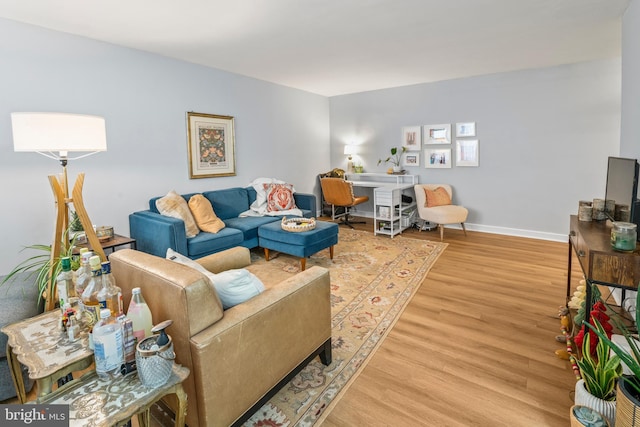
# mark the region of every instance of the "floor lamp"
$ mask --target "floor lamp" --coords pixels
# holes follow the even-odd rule
[[[56,215],[55,228],[51,251],[51,259],[47,283],[45,310],[53,310],[55,303],[53,292],[54,271],[61,252],[62,238],[68,238],[66,232],[69,225],[69,205],[73,203],[92,250],[104,261],[107,260],[84,205],[82,191],[84,180],[84,173],[79,174],[75,183],[70,198],[67,174],[67,161],[85,157],[100,151],[106,151],[106,134],[104,118],[95,116],[60,113],[42,113],[20,112],[11,114],[14,146],[14,151],[36,152],[54,160],[58,160],[62,166],[62,174],[48,176],[54,196]],[[72,158],[67,156],[72,152],[82,152],[86,153]]]

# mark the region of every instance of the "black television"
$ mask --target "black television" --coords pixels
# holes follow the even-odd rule
[[[639,166],[636,159],[613,157],[608,158],[607,178],[605,194],[605,200],[614,200],[616,205],[624,205],[628,206],[629,212],[629,218],[620,217],[618,212],[607,209],[607,215],[610,220],[632,222],[636,224],[640,227],[640,203],[638,199],[638,188]]]

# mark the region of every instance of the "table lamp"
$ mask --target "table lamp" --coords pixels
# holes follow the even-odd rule
[[[344,155],[348,156],[347,168],[347,172],[349,173],[353,173],[354,171],[354,167],[352,159],[352,155],[356,153],[355,146],[351,144],[348,145],[345,145],[344,150]]]
[[[69,222],[69,204],[73,203],[92,249],[105,262],[106,258],[83,203],[82,192],[84,173],[79,174],[73,188],[72,197],[69,197],[66,162],[88,156],[97,152],[106,151],[106,134],[104,118],[95,116],[63,113],[27,112],[11,113],[14,147],[15,152],[36,152],[61,163],[63,169],[62,174],[48,176],[54,195],[56,207],[56,223],[52,247],[45,310],[54,309],[55,299],[52,294],[55,264],[60,255],[63,236],[66,236]],[[67,157],[71,152],[85,153],[72,158]]]

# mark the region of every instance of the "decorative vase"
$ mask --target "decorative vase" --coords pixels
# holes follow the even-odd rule
[[[580,379],[576,384],[575,389],[575,397],[574,399],[575,405],[585,406],[594,410],[603,415],[607,420],[610,425],[614,425],[614,421],[616,418],[616,400],[609,401],[595,397],[587,391],[584,380]]]
[[[640,426],[640,401],[634,396],[632,388],[628,386],[626,381],[619,379],[617,386],[617,407],[615,421],[615,427],[625,427]]]

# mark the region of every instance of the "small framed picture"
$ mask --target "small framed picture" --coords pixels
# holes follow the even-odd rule
[[[439,124],[437,125],[427,125],[423,126],[424,140],[425,144],[451,144],[451,124]]]
[[[420,152],[409,152],[405,153],[402,159],[402,166],[405,167],[411,167],[420,166]]]
[[[476,123],[474,122],[465,122],[461,123],[456,123],[456,136],[459,137],[472,137],[476,136]]]
[[[479,141],[476,139],[470,140],[456,140],[456,166],[473,167],[479,166]]]
[[[425,158],[425,168],[451,168],[451,148],[432,148],[424,150]]]
[[[421,147],[421,130],[420,126],[412,126],[408,127],[402,127],[402,146],[406,148],[406,150],[411,151],[419,151]]]

